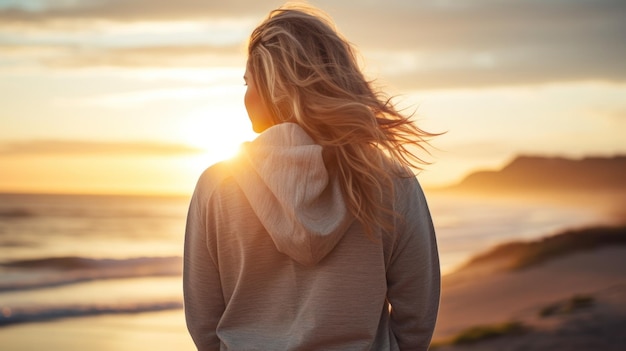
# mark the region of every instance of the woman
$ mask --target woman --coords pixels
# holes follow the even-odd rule
[[[184,281],[185,309],[188,328],[198,350],[427,350],[438,312],[440,274],[434,231],[424,195],[408,166],[416,166],[423,162],[407,148],[422,148],[430,134],[419,129],[396,110],[389,100],[382,100],[360,72],[352,49],[324,16],[309,8],[282,8],[274,11],[251,35],[248,50],[245,103],[254,131],[261,133],[254,141],[243,145],[239,157],[209,167],[200,177],[190,205],[185,240]]]

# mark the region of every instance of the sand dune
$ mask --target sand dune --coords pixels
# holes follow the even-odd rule
[[[454,274],[444,277],[441,308],[434,338],[436,350],[623,350],[626,340],[623,332],[626,328],[626,245],[613,245],[562,255],[521,270],[495,271],[479,274],[472,272]],[[501,326],[512,321],[526,331],[461,345],[449,345],[451,340],[471,327],[480,326]],[[577,306],[576,301],[587,302]]]

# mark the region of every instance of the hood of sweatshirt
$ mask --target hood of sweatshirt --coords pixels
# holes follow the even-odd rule
[[[260,221],[271,237],[277,249],[303,265],[310,266],[319,262],[330,252],[340,240],[354,219],[347,209],[339,184],[335,179],[331,179],[323,162],[322,149],[299,125],[292,123],[282,123],[266,130],[253,141],[243,144],[239,155],[233,162],[233,175]]]

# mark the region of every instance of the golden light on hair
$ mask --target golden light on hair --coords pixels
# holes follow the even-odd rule
[[[301,5],[295,7],[291,5],[271,12],[267,19],[251,33],[248,50],[248,68],[253,76],[260,94],[270,108],[275,123],[292,122],[299,124],[324,150],[330,172],[339,178],[351,212],[364,223],[364,228],[382,228],[386,230],[393,228],[390,219],[395,215],[385,204],[385,199],[393,185],[391,169],[398,175],[406,177],[411,174],[409,168],[419,169],[427,162],[414,150],[427,151],[428,139],[437,135],[418,128],[411,119],[411,115],[405,115],[396,108],[392,100],[365,78],[357,62],[356,51],[336,29],[329,17],[318,10]]]

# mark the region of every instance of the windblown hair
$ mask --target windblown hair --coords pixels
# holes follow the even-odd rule
[[[286,122],[298,123],[323,149],[325,162],[332,174],[338,177],[349,210],[363,225],[368,235],[372,235],[380,229],[387,231],[393,230],[393,210],[389,202],[389,194],[393,194],[393,176],[413,175],[407,168],[421,169],[426,162],[409,149],[425,150],[429,138],[435,135],[422,130],[412,123],[411,118],[400,113],[391,101],[380,91],[373,88],[373,84],[365,79],[358,65],[354,49],[338,32],[328,17],[316,9],[308,7],[284,7],[273,11],[252,33],[248,46],[248,69],[252,75],[263,101],[269,109],[275,124]]]

